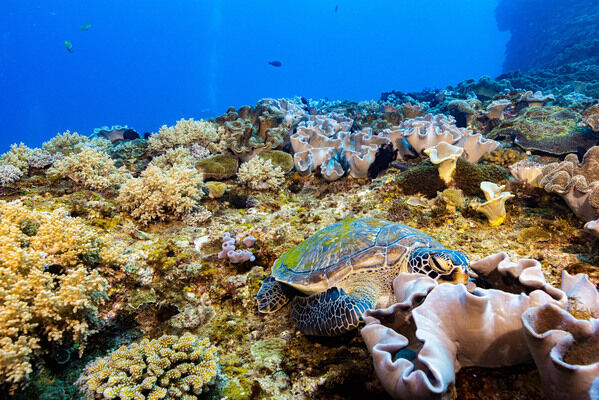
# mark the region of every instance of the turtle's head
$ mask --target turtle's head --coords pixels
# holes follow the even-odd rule
[[[425,274],[434,279],[446,282],[455,283],[467,283],[469,278],[468,274],[469,264],[469,258],[463,253],[458,251],[445,249],[423,248],[417,248],[412,253],[408,261],[408,272],[420,273]]]

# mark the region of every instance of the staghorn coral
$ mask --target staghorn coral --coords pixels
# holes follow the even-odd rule
[[[190,147],[196,143],[206,148],[213,154],[223,153],[226,148],[225,140],[226,136],[225,130],[214,123],[203,120],[196,121],[192,118],[188,120],[182,119],[176,122],[176,125],[170,127],[163,125],[157,134],[153,134],[148,140],[149,148],[153,153],[161,153],[171,148],[181,146]]]
[[[71,341],[84,345],[88,336],[93,332],[91,321],[97,313],[97,307],[105,297],[106,281],[95,271],[88,271],[81,260],[98,249],[93,233],[77,218],[68,217],[64,208],[50,213],[29,210],[19,202],[9,202],[0,201],[0,350],[0,383],[11,385],[11,389],[15,390],[33,370],[32,361],[42,350],[42,341],[59,344]]]
[[[548,193],[555,193],[561,196],[578,217],[588,221],[595,219],[599,214],[599,146],[592,146],[585,154],[581,163],[578,162],[578,157],[574,154],[570,154],[565,157],[564,161],[560,162],[551,163],[545,166],[542,172],[543,176],[540,183]]]
[[[165,335],[153,340],[144,339],[127,347],[123,346],[113,352],[109,356],[95,360],[86,367],[76,384],[86,399],[113,399],[117,397],[121,400],[143,400],[173,399],[194,400],[215,380],[218,373],[218,356],[215,347],[210,345],[209,340],[187,333],[182,336]]]
[[[29,161],[32,151],[32,149],[21,143],[17,146],[16,144],[11,145],[11,149],[6,153],[0,156],[0,165],[11,165],[19,169],[23,174],[27,174],[29,170]]]
[[[163,169],[151,164],[141,173],[139,178],[133,178],[125,182],[121,187],[117,201],[125,211],[130,211],[132,216],[145,223],[155,220],[166,220],[170,215],[178,218],[190,213],[197,205],[203,194],[201,187],[203,180],[201,174],[194,168],[178,164],[170,168]]]
[[[20,180],[23,174],[20,169],[11,165],[0,165],[0,187],[5,187],[12,183],[16,182],[16,181]]]
[[[80,135],[76,132],[72,133],[68,130],[67,131],[54,137],[42,145],[42,149],[53,155],[60,153],[66,156],[80,151],[81,147],[87,145],[89,142],[89,138],[83,135]]]
[[[271,190],[280,187],[284,182],[284,176],[285,174],[280,166],[274,166],[271,160],[262,158],[258,156],[253,158],[249,162],[242,163],[237,173],[237,179],[240,183],[247,184],[250,188],[260,190]]]
[[[82,186],[92,190],[104,190],[112,186],[116,186],[128,178],[128,174],[124,168],[117,169],[112,159],[105,153],[99,150],[89,147],[84,147],[81,151],[55,161],[53,167],[47,172],[51,175],[55,175],[65,177]]]

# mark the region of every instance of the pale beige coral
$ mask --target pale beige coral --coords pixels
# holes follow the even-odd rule
[[[27,174],[29,170],[29,160],[32,153],[32,149],[21,143],[19,145],[15,144],[11,145],[11,149],[6,153],[0,156],[0,165],[11,165],[19,169],[23,174]]]
[[[165,125],[161,127],[158,133],[153,135],[148,139],[149,149],[156,153],[164,152],[168,149],[180,146],[191,146],[194,144],[198,144],[208,149],[211,153],[216,154],[223,153],[226,149],[225,141],[226,137],[225,129],[212,122],[202,120],[196,121],[192,118],[188,120],[182,119],[178,121],[175,126],[169,127]]]
[[[441,142],[431,147],[424,150],[424,153],[429,156],[431,162],[437,166],[439,175],[446,185],[450,185],[453,179],[453,176],[455,172],[457,160],[462,154],[464,149],[445,142]]]
[[[103,190],[121,183],[129,177],[127,171],[123,168],[117,169],[112,159],[105,153],[92,147],[84,147],[81,151],[55,161],[53,167],[47,171],[50,174],[65,177],[86,188],[94,190]]]
[[[127,347],[121,347],[108,356],[96,360],[88,365],[76,383],[86,399],[101,399],[118,397],[123,400],[140,399],[166,399],[182,398],[188,400],[196,400],[208,384],[213,383],[218,371],[218,356],[215,347],[210,345],[209,340],[187,333],[180,337],[166,335],[154,340],[144,339]]]
[[[284,181],[284,171],[278,166],[273,166],[272,161],[270,160],[266,160],[260,157],[255,157],[248,161],[249,162],[242,163],[237,173],[237,178],[240,183],[247,184],[250,188],[260,190],[271,190],[280,187]]]
[[[119,195],[117,200],[125,211],[130,211],[132,216],[145,223],[155,220],[166,220],[170,215],[178,218],[189,213],[198,205],[203,193],[200,187],[203,181],[202,177],[196,169],[183,165],[176,165],[170,168],[163,169],[153,165],[149,165],[138,178],[130,179],[121,186]]]
[[[511,174],[515,179],[516,182],[529,186],[536,187],[540,187],[540,184],[542,176],[543,165],[531,160],[527,159],[523,159],[516,163],[509,166],[509,170]]]
[[[48,213],[29,210],[19,202],[2,202],[0,209],[0,383],[7,383],[14,391],[33,369],[32,360],[40,351],[42,341],[61,343],[68,339],[83,345],[93,330],[88,320],[97,313],[97,305],[101,303],[105,294],[106,282],[96,271],[89,271],[79,262],[83,256],[97,250],[97,243],[90,231],[79,219],[66,216],[63,210]],[[60,273],[46,271],[45,266],[53,265]]]
[[[183,147],[176,147],[165,150],[166,152],[157,157],[152,159],[151,164],[161,169],[168,168],[172,167],[177,164],[181,165],[185,165],[189,167],[193,167],[195,163],[196,159],[191,155],[190,149]]]
[[[80,151],[81,147],[89,143],[89,138],[83,135],[79,135],[77,132],[71,133],[68,129],[67,131],[54,137],[42,145],[43,150],[47,151],[52,155],[60,153],[66,156],[76,152]]]

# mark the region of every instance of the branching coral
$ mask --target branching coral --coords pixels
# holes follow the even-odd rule
[[[31,211],[18,202],[0,202],[0,349],[0,383],[8,383],[15,389],[33,369],[31,360],[41,351],[41,344],[44,340],[58,344],[70,340],[83,345],[89,334],[93,332],[90,321],[97,312],[97,305],[102,302],[107,282],[95,271],[89,271],[80,261],[98,249],[92,233],[79,219],[68,217],[62,209],[49,213]]]
[[[119,195],[117,200],[124,210],[130,211],[132,216],[145,223],[155,220],[166,220],[169,216],[180,217],[191,212],[197,205],[203,194],[200,187],[203,181],[201,174],[194,168],[178,164],[170,168],[163,169],[151,164],[141,173],[140,177],[130,179],[121,186]]]
[[[182,119],[178,121],[175,126],[168,127],[167,125],[162,126],[157,134],[153,134],[148,140],[150,150],[156,153],[164,152],[168,149],[180,146],[190,147],[194,144],[198,144],[208,149],[211,153],[216,154],[223,153],[226,148],[225,142],[226,136],[225,130],[214,123],[202,120],[196,121],[192,118],[188,120]]]
[[[29,159],[31,155],[32,149],[31,149],[22,143],[19,145],[13,144],[8,152],[0,156],[0,165],[11,165],[19,169],[23,174],[27,174],[29,170]]]
[[[249,161],[241,164],[241,165],[237,173],[238,181],[241,183],[247,184],[250,188],[260,190],[271,190],[280,187],[284,182],[284,173],[281,167],[273,166],[272,161],[256,156]]]
[[[195,400],[216,377],[218,372],[218,356],[215,349],[206,338],[201,339],[194,335],[187,333],[181,337],[166,335],[154,340],[144,339],[127,347],[121,347],[108,356],[96,360],[87,366],[77,383],[86,399],[113,399],[118,396],[121,400],[151,400],[180,398],[186,400]]]
[[[18,181],[23,175],[20,169],[11,165],[0,165],[0,187],[5,187],[12,183]]]
[[[64,158],[55,161],[53,167],[47,172],[51,175],[57,175],[67,177],[76,183],[89,189],[96,190],[103,190],[121,183],[129,176],[124,168],[117,169],[111,158],[104,152],[88,147],[84,147],[80,152],[72,154]]]

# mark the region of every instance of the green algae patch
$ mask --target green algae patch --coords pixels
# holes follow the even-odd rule
[[[233,156],[223,155],[216,155],[198,161],[196,165],[197,169],[202,173],[205,179],[215,179],[217,180],[231,178],[236,174],[239,162],[237,158]]]
[[[259,157],[265,160],[270,160],[275,167],[278,166],[286,173],[290,172],[294,166],[293,158],[291,154],[278,150],[270,150],[260,154]]]
[[[543,241],[547,241],[551,239],[551,235],[546,230],[536,226],[532,226],[522,230],[519,234],[517,240],[521,243],[534,243]]]
[[[283,339],[276,337],[272,338],[268,338],[257,342],[252,345],[250,351],[254,359],[257,363],[262,365],[271,360],[277,360],[276,362],[280,363],[283,359],[287,342]]]

